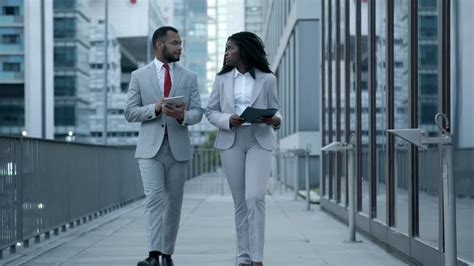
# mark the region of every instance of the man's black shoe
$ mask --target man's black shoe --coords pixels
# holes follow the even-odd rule
[[[162,266],[174,266],[174,264],[171,258],[171,256],[162,256]]]
[[[139,261],[137,264],[137,266],[160,266],[160,264],[158,260],[157,260],[153,257],[149,257],[142,261]]]

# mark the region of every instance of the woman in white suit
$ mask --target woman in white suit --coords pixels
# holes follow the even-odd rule
[[[260,123],[249,123],[239,117],[247,106],[263,109],[278,109],[276,78],[271,72],[264,48],[264,44],[258,36],[250,32],[239,32],[229,37],[227,41],[223,67],[216,77],[209,100],[206,115],[209,121],[219,129],[216,139],[215,147],[221,150],[221,159],[234,201],[238,260],[239,266],[248,265],[258,266],[263,265],[265,212],[265,196],[267,180],[270,174],[271,164],[271,153],[274,143],[272,131],[280,126],[281,116],[278,111],[273,117],[260,118]]]

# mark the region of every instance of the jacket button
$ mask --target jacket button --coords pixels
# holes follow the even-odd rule
[[[161,127],[164,127],[163,123],[162,125],[161,123]]]

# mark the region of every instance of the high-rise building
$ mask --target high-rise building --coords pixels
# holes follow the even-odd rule
[[[118,1],[108,0],[108,24],[113,26],[114,37],[108,37],[118,46],[108,47],[111,53],[119,48],[120,55],[109,55],[109,60],[120,59],[116,63],[120,70],[120,74],[109,74],[108,120],[107,127],[107,143],[115,145],[135,145],[138,135],[139,123],[128,123],[125,119],[123,114],[129,82],[131,77],[131,72],[151,61],[155,55],[151,43],[152,35],[157,28],[168,24],[172,18],[173,12],[172,2],[168,0],[154,1],[150,0],[128,1]],[[98,21],[103,21],[105,17],[105,0],[89,0],[91,19]],[[92,119],[93,126],[91,134],[94,143],[100,143],[100,137],[103,133],[103,118],[103,109],[95,114],[96,120]],[[91,72],[97,72],[97,78],[91,77],[96,82],[103,84],[103,69],[98,69]],[[103,95],[97,91],[94,103],[103,106]],[[103,59],[96,58],[98,64],[104,61],[99,50],[103,49],[103,44],[96,43],[102,45],[102,49],[97,46],[97,52],[90,53]],[[109,78],[112,76],[116,77],[120,78],[118,91],[114,82]],[[97,36],[98,43],[101,37]],[[108,70],[113,72],[117,70]]]
[[[207,0],[174,0],[174,10],[173,25],[177,28],[184,43],[183,53],[180,64],[194,72],[198,75],[198,85],[201,93],[207,93],[206,80],[206,66],[208,59],[208,27],[207,4]]]
[[[245,0],[245,30],[248,31],[252,32],[256,34],[260,37],[262,38],[263,30],[263,22],[264,18],[263,17],[262,0]]]
[[[179,64],[192,71],[197,74],[199,91],[200,93],[202,107],[206,106],[210,88],[207,79],[208,49],[208,4],[207,0],[174,0],[174,5],[173,26],[178,30],[185,46],[182,49],[182,55]],[[190,127],[190,135],[192,145],[200,145],[206,142],[208,138],[208,134],[213,128],[205,117],[201,122]]]
[[[49,73],[53,73],[53,50],[52,31],[53,9],[51,1],[16,0],[0,0],[0,107],[0,134],[20,135],[22,132],[29,136],[44,138],[53,138],[53,80]]]
[[[87,1],[75,0],[54,0],[54,95],[55,103],[54,107],[55,111],[55,139],[65,139],[70,133],[74,134],[76,141],[83,141],[90,135],[89,122],[90,111],[89,94],[89,19],[88,5]]]
[[[124,107],[126,100],[127,94],[121,90],[120,84],[121,80],[121,59],[120,46],[115,35],[113,25],[109,23],[108,30],[108,49],[107,53],[108,63],[107,83],[108,87],[107,108],[107,145],[132,145],[136,143],[138,135],[139,123],[127,123],[124,119]],[[104,86],[105,88],[104,66],[105,56],[104,45],[105,25],[103,20],[91,22],[90,31],[90,51],[89,55],[90,71],[90,80],[89,84],[90,92],[90,111],[91,115],[90,122],[90,126],[91,136],[87,142],[98,144],[103,144],[104,114]]]
[[[438,26],[437,1],[433,0],[426,0],[424,1],[419,1],[418,14],[419,33],[418,38],[419,62],[418,68],[419,100],[419,113],[420,128],[423,128],[433,133],[437,132],[438,128],[434,122],[434,118],[438,110],[438,63],[437,59],[438,47]]]

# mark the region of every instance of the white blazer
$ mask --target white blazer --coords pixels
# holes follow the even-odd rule
[[[217,75],[214,82],[213,89],[210,95],[206,112],[206,116],[210,123],[219,128],[215,143],[216,148],[225,150],[233,146],[235,139],[235,128],[230,126],[229,120],[231,116],[235,114],[234,109],[234,71],[230,71],[221,75]],[[263,72],[255,68],[255,81],[251,99],[249,106],[264,109],[272,108],[279,109],[279,104],[277,96],[277,83],[276,78],[273,74]],[[272,132],[273,126],[262,123],[251,125],[253,133],[259,145],[266,150],[272,150],[275,145]],[[279,110],[276,114],[280,119],[283,119]]]

